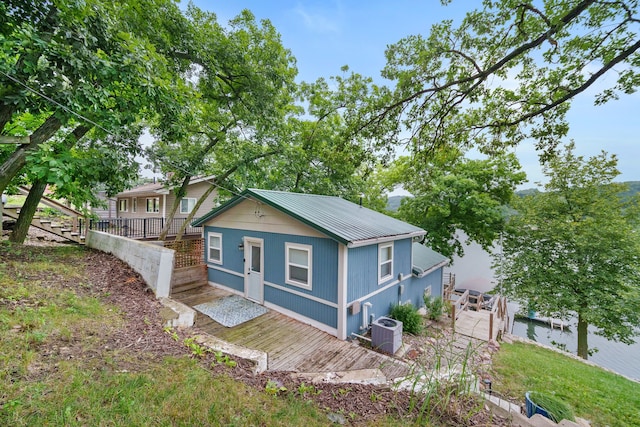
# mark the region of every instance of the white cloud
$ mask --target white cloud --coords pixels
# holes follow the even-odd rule
[[[339,3],[335,3],[335,8],[329,9],[325,8],[313,10],[300,4],[295,7],[294,12],[301,20],[305,27],[312,32],[321,33],[332,33],[336,34],[341,33],[340,24],[342,13],[341,8]]]

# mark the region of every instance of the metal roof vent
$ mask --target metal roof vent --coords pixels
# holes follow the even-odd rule
[[[377,319],[372,323],[371,328],[372,339],[371,343],[373,348],[392,355],[398,351],[402,343],[402,322],[400,321],[383,316]]]

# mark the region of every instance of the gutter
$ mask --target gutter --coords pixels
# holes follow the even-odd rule
[[[416,277],[421,278],[425,276],[442,267],[444,267],[448,265],[449,264],[449,260],[445,260],[443,261],[420,273],[420,274]]]
[[[349,248],[354,248],[371,245],[373,244],[399,240],[399,239],[421,237],[427,234],[422,230],[417,231],[405,234],[391,236],[387,236],[349,242],[345,245]]]

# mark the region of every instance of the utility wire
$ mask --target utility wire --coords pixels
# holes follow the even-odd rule
[[[10,75],[0,70],[0,73],[12,81],[33,93],[41,97],[72,115],[98,128],[107,134],[112,136],[116,136],[113,132],[108,130],[94,121],[81,114],[76,112],[41,92],[29,86],[25,83]],[[246,196],[243,196],[235,191],[226,188],[219,184],[204,178],[204,181],[216,187],[224,190],[236,196],[248,199]],[[165,162],[171,166],[189,175],[194,176],[194,174],[186,169],[176,164],[165,158],[160,160]]]

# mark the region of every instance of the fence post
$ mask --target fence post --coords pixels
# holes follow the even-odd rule
[[[144,218],[143,221],[143,238],[147,239],[147,218]]]
[[[456,311],[456,304],[452,302],[450,302],[451,306],[452,324],[452,331],[455,332]]]
[[[492,340],[493,336],[493,332],[494,316],[494,312],[492,311],[490,312],[489,325],[489,340]]]

